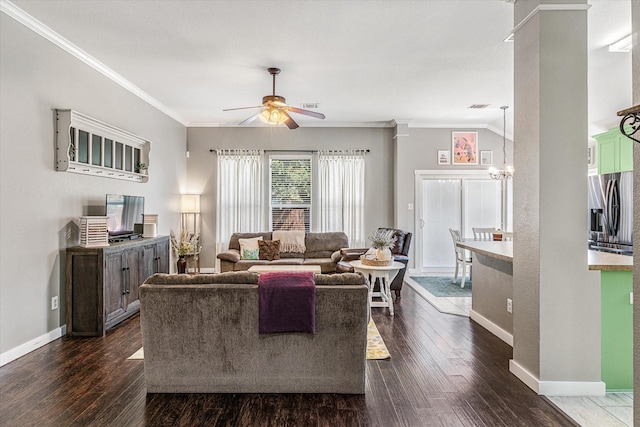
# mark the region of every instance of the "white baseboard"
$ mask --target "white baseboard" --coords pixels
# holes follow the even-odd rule
[[[499,338],[512,347],[513,347],[513,335],[499,326],[494,323],[490,320],[478,313],[473,310],[470,310],[469,317],[477,323]]]
[[[606,393],[606,386],[604,382],[600,381],[595,381],[591,382],[587,381],[541,381],[533,374],[516,362],[512,358],[509,363],[509,371],[513,374],[535,392],[540,395],[551,396],[604,396]]]
[[[66,325],[64,325],[25,343],[1,354],[0,355],[0,366],[3,366],[37,349],[61,337],[66,334]]]

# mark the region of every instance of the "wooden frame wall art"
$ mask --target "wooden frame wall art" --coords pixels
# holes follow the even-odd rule
[[[477,146],[477,132],[452,132],[452,164],[457,165],[478,165]]]

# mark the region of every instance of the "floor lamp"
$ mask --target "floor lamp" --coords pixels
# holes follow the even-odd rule
[[[201,246],[200,235],[201,227],[200,220],[201,222],[200,213],[200,194],[183,194],[181,197],[181,228],[183,233],[189,233],[197,236],[196,240],[197,244],[192,255],[196,265],[196,270],[198,273],[200,269],[199,262],[199,255]]]

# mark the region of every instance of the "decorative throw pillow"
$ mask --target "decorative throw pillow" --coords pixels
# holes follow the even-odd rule
[[[238,239],[240,246],[240,252],[242,260],[259,260],[259,248],[258,241],[264,240],[261,236],[254,238]]]
[[[264,240],[262,241],[258,241],[259,249],[259,260],[276,260],[280,259],[280,240]]]

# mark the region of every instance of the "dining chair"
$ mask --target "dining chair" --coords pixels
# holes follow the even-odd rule
[[[472,229],[474,237],[474,240],[493,240],[493,232],[497,230],[496,229],[491,227],[487,228],[477,227],[473,227]]]
[[[457,283],[457,279],[460,265],[461,267],[461,288],[464,288],[466,281],[466,276],[467,264],[470,264],[472,260],[467,250],[464,249],[457,246],[457,243],[462,240],[460,230],[450,228],[449,230],[452,237],[455,253],[456,259],[456,263],[454,275],[452,283]],[[471,273],[471,264],[468,269]]]

